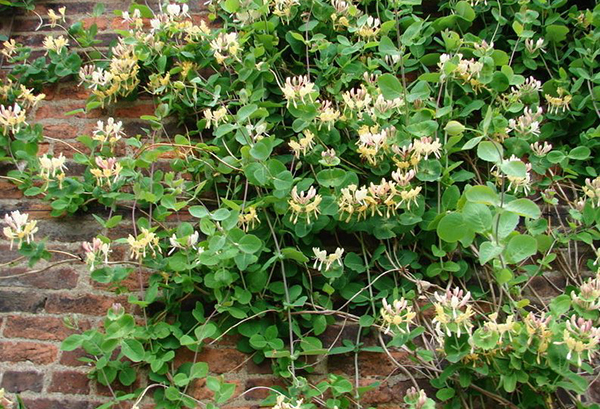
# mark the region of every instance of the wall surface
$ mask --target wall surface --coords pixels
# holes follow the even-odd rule
[[[74,333],[100,324],[107,309],[115,302],[126,304],[126,294],[116,295],[107,288],[92,280],[86,265],[63,258],[64,264],[45,270],[43,262],[30,269],[26,265],[11,262],[19,257],[3,236],[0,242],[0,387],[11,393],[20,393],[28,409],[92,409],[112,396],[110,390],[89,380],[86,375],[88,367],[78,360],[81,351],[65,352],[60,350],[61,340]],[[86,149],[74,139],[81,134],[90,134],[97,120],[111,116],[124,122],[127,136],[143,133],[144,124],[138,117],[155,112],[151,99],[122,103],[106,112],[95,111],[88,115],[64,116],[65,112],[84,107],[87,93],[73,81],[61,83],[45,89],[46,98],[28,120],[43,125],[45,138],[39,153],[63,154],[70,159],[77,150]],[[48,248],[82,255],[81,242],[91,240],[101,228],[89,214],[51,218],[49,205],[36,198],[25,198],[17,188],[5,179],[0,178],[0,216],[14,210],[26,212],[39,222],[38,238],[48,237]],[[273,376],[268,362],[259,366],[253,363],[249,356],[235,349],[235,339],[230,338],[200,352],[198,360],[208,362],[213,374],[222,374],[228,380],[237,384],[236,395],[257,386],[271,386],[282,382]],[[380,386],[368,394],[363,403],[392,405],[402,400],[405,390],[413,385],[382,354],[364,353],[358,357],[360,384],[367,385],[373,382],[381,382]],[[115,37],[110,30],[123,27],[120,18],[103,17],[96,19],[90,17],[95,1],[38,1],[35,12],[44,18],[49,10],[67,6],[67,24],[77,21],[98,25],[103,48]],[[43,54],[42,42],[49,29],[36,30],[41,20],[33,13],[12,17],[0,16],[0,32],[33,49],[35,56]],[[324,377],[328,373],[342,373],[355,377],[354,355],[340,355],[325,362],[315,362],[315,378]],[[340,325],[329,328],[323,337],[324,346],[341,345],[342,338],[356,339],[356,328]],[[254,390],[233,401],[230,406],[241,407],[257,406],[268,394],[263,390]],[[112,10],[126,8],[129,1],[107,0],[105,16],[112,16]],[[211,394],[200,381],[189,392],[198,399],[209,398]],[[202,18],[202,1],[189,2],[194,18]],[[193,352],[181,351],[176,363],[193,359]],[[128,285],[133,292],[139,290],[139,282],[132,280]],[[79,170],[75,163],[66,163],[71,174]],[[396,353],[395,360],[410,363],[402,353]],[[141,375],[134,387],[145,387],[145,381]],[[129,233],[124,229],[113,233],[121,238]],[[105,209],[93,209],[93,213],[104,214]],[[9,168],[0,168],[0,174],[5,175]],[[61,260],[60,254],[55,254],[54,260]],[[121,155],[130,153],[123,147]]]

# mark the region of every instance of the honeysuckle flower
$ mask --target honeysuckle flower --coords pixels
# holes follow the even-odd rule
[[[8,399],[5,395],[5,391],[3,387],[1,390],[0,388],[0,406],[7,408],[11,408],[13,404],[13,402]]]
[[[34,234],[38,231],[37,222],[38,221],[32,220],[30,222],[28,213],[20,213],[20,211],[16,210],[4,216],[4,220],[7,225],[3,230],[5,237],[10,240],[10,249],[12,250],[14,242],[18,240],[18,248],[22,248],[23,240],[29,244],[34,240]]]
[[[45,94],[41,93],[36,95],[34,94],[33,89],[29,89],[25,87],[22,83],[19,87],[20,91],[18,98],[24,102],[25,102],[28,107],[32,107],[36,106],[39,102],[45,98]]]
[[[176,4],[172,3],[168,5],[167,4],[166,10],[167,14],[172,18],[184,17],[189,17],[189,6],[186,4]]]
[[[338,199],[339,215],[341,221],[344,214],[348,215],[345,222],[349,222],[354,214],[358,214],[358,221],[362,217],[366,217],[366,213],[369,207],[367,200],[369,193],[367,188],[363,186],[359,189],[357,185],[352,184],[344,188],[341,189],[341,197]]]
[[[319,108],[319,113],[317,118],[319,122],[319,131],[324,123],[329,131],[335,123],[340,117],[341,115],[340,111],[333,107],[331,101],[327,100],[322,102]]]
[[[539,38],[539,39],[535,41],[532,39],[526,39],[525,42],[525,48],[529,54],[534,54],[536,51],[540,50],[538,51],[544,52],[544,40],[543,38]]]
[[[272,409],[301,409],[303,400],[301,399],[293,403],[290,401],[286,401],[287,399],[283,394],[279,394],[276,399],[276,403],[273,407]]]
[[[570,103],[572,99],[572,95],[565,95],[566,91],[562,88],[558,88],[557,92],[559,97],[555,97],[545,93],[545,98],[549,105],[549,113],[557,114],[560,112],[565,112],[570,110]]]
[[[337,248],[334,253],[329,254],[328,255],[326,251],[316,247],[313,247],[313,251],[315,260],[313,267],[315,269],[322,271],[324,265],[324,270],[328,271],[334,263],[338,263],[340,267],[343,266],[342,261],[342,257],[345,250],[341,248]]]
[[[399,300],[394,300],[390,306],[385,298],[382,301],[383,306],[380,310],[380,313],[387,326],[385,332],[387,334],[392,332],[392,325],[401,333],[408,333],[410,330],[410,326],[417,314],[413,310],[412,306],[408,306],[408,301],[403,297]]]
[[[493,42],[489,43],[488,44],[486,40],[482,40],[481,42],[474,42],[473,44],[475,49],[481,52],[486,53],[494,49],[494,44]]]
[[[595,278],[586,280],[579,288],[579,293],[571,292],[571,296],[573,303],[589,311],[600,310],[600,271],[597,273]]]
[[[546,141],[544,141],[543,145],[538,141],[534,142],[536,143],[530,144],[530,147],[532,151],[535,155],[539,157],[543,157],[545,156],[552,150],[553,146]]]
[[[524,83],[518,85],[511,88],[511,92],[517,96],[520,97],[523,95],[529,94],[533,92],[538,92],[542,90],[542,83],[538,80],[531,76],[526,79]]]
[[[461,289],[457,287],[453,290],[448,290],[443,294],[436,292],[434,296],[437,302],[434,302],[434,305],[436,314],[433,320],[436,331],[441,338],[445,335],[450,336],[455,332],[459,338],[464,333],[471,335],[473,326],[471,319],[474,313],[470,304],[471,292],[465,292]]]
[[[390,138],[390,131],[393,133],[395,129],[391,130],[393,128],[381,129],[377,125],[370,127],[365,125],[358,129],[359,139],[356,143],[357,147],[357,151],[363,159],[366,159],[370,165],[377,165],[383,153],[386,149]]]
[[[540,132],[540,122],[542,118],[543,110],[540,106],[534,113],[530,108],[526,107],[522,115],[516,119],[510,119],[508,122],[508,127],[506,131],[508,133],[513,131],[522,136],[539,136]]]
[[[350,25],[350,19],[352,18],[351,11],[352,4],[350,2],[342,0],[331,0],[331,4],[334,9],[334,13],[332,13],[330,17],[333,22],[334,30],[340,30],[348,28]]]
[[[372,17],[373,16],[368,16],[358,27],[357,34],[361,37],[367,40],[373,39],[373,38],[377,37],[380,31],[381,27],[381,23],[380,19]]]
[[[247,232],[255,228],[256,224],[260,224],[260,220],[257,214],[255,206],[248,206],[238,217],[238,226]]]
[[[207,121],[206,128],[209,129],[212,127],[216,128],[222,123],[227,122],[228,118],[227,113],[227,109],[224,105],[215,110],[205,109],[203,112],[204,116]]]
[[[110,244],[104,242],[98,238],[93,238],[92,243],[86,242],[82,242],[82,247],[85,253],[85,263],[89,266],[90,270],[94,270],[95,265],[99,257],[105,265],[108,264],[108,257],[111,252]]]
[[[396,98],[392,100],[385,99],[381,93],[376,99],[372,106],[369,110],[369,113],[373,116],[380,114],[385,114],[389,112],[394,111],[404,106],[404,100],[401,98]]]
[[[52,9],[49,9],[48,12],[49,24],[51,28],[55,28],[59,21],[60,22],[65,22],[65,18],[66,7],[60,7],[58,10],[59,14],[55,14],[57,13]]]
[[[306,155],[308,151],[314,147],[314,140],[315,136],[310,130],[304,130],[304,136],[297,141],[291,140],[288,144],[293,153],[295,157],[299,159],[301,155]]]
[[[396,208],[398,208],[405,203],[407,210],[410,210],[411,203],[417,204],[417,199],[422,189],[421,185],[416,187],[409,190],[404,190],[400,191],[401,201],[397,204]]]
[[[156,256],[157,253],[161,253],[161,249],[159,245],[159,239],[154,232],[150,232],[147,228],[142,228],[140,234],[136,237],[134,237],[130,234],[127,239],[127,242],[130,246],[130,256],[135,260],[140,260],[146,257],[147,253],[149,253],[153,256]]]
[[[273,8],[273,14],[281,19],[286,23],[289,23],[293,7],[300,4],[300,0],[273,0],[271,4]]]
[[[523,320],[528,338],[527,345],[529,346],[535,343],[537,350],[537,362],[540,363],[541,357],[548,349],[552,337],[552,333],[549,328],[549,324],[552,316],[546,315],[548,316],[543,315],[539,317],[532,312],[530,312]]]
[[[587,177],[585,181],[585,186],[582,187],[583,192],[587,197],[591,199],[593,207],[600,207],[600,177],[596,177],[595,179],[591,180]]]
[[[335,150],[333,148],[329,149],[328,149],[321,152],[321,159],[320,163],[324,164],[328,166],[333,166],[338,165],[340,161],[336,154]]]
[[[512,336],[515,332],[517,328],[517,324],[514,320],[514,315],[509,315],[506,319],[505,323],[497,323],[498,313],[496,312],[489,315],[489,320],[484,324],[484,328],[488,331],[493,332],[498,334],[499,338],[498,344],[502,346],[504,335],[507,334],[510,342],[512,342]]]
[[[291,102],[296,108],[299,99],[302,103],[312,102],[312,95],[315,91],[314,84],[310,81],[309,77],[305,75],[306,76],[287,77],[284,85],[280,87],[287,102],[287,106],[289,107]]]
[[[346,109],[350,111],[355,112],[359,118],[362,117],[363,112],[370,110],[372,101],[372,97],[365,86],[361,83],[360,88],[355,88],[350,90],[343,93],[342,96]]]
[[[413,142],[413,146],[414,152],[418,155],[423,157],[427,160],[430,155],[432,155],[439,159],[441,157],[441,153],[442,145],[438,139],[434,139],[431,137],[423,137],[420,139],[415,139]]]
[[[52,35],[46,36],[43,42],[43,47],[47,52],[52,51],[59,53],[66,47],[68,47],[69,43],[68,39],[61,35],[55,38]]]
[[[125,134],[122,129],[123,129],[123,125],[122,121],[115,121],[113,117],[109,117],[106,122],[102,121],[98,121],[93,133],[92,139],[98,141],[102,144],[108,142],[112,146],[122,138]]]
[[[218,64],[223,64],[225,60],[229,57],[239,61],[238,54],[240,50],[240,46],[238,38],[238,34],[236,32],[226,33],[221,32],[216,38],[210,42],[210,47],[214,53],[215,58]]]
[[[404,401],[408,404],[410,409],[435,409],[436,405],[432,399],[428,398],[424,390],[420,389],[418,390],[413,386],[407,390],[405,396]]]
[[[419,164],[422,158],[420,154],[415,151],[413,143],[404,146],[392,145],[392,151],[395,155],[393,159],[399,171],[408,171],[406,170],[412,168],[416,171]]]
[[[259,141],[266,137],[269,137],[269,134],[265,131],[267,131],[267,123],[262,120],[256,124],[247,124],[245,128],[251,138],[255,142]]]
[[[90,169],[90,173],[96,178],[98,184],[101,186],[107,185],[109,187],[119,179],[120,172],[122,171],[122,165],[118,162],[117,158],[110,158],[104,159],[98,156],[95,158],[95,162],[98,168]]]
[[[17,133],[23,125],[27,125],[26,118],[26,114],[25,110],[21,108],[21,106],[15,103],[11,108],[11,106],[5,107],[4,105],[0,105],[0,125],[8,129],[13,133]]]
[[[317,217],[320,212],[319,205],[322,200],[322,196],[317,193],[316,189],[312,185],[306,192],[302,190],[299,194],[296,186],[295,185],[291,192],[291,197],[288,202],[291,212],[290,221],[295,224],[298,220],[300,216],[306,217],[306,223],[311,224],[311,217]]]
[[[392,172],[392,178],[397,182],[399,186],[404,187],[405,187],[409,185],[411,180],[415,177],[416,173],[413,169],[410,170],[406,172],[401,171],[403,170],[398,169],[398,170]]]
[[[17,44],[14,39],[10,39],[8,40],[3,42],[3,47],[4,47],[0,52],[0,53],[8,58],[10,58],[16,53],[18,45]]]
[[[169,239],[169,242],[172,247],[168,254],[170,256],[175,250],[180,249],[187,249],[191,248],[195,250],[198,250],[197,244],[199,240],[199,232],[195,231],[192,234],[182,239],[178,238],[174,233]]]
[[[59,183],[59,189],[62,189],[62,183],[65,177],[64,171],[68,169],[65,164],[66,160],[62,153],[57,157],[51,158],[47,156],[41,156],[39,159],[40,169],[41,167],[40,176],[47,182],[56,179]]]
[[[586,320],[582,318],[577,318],[574,314],[569,321],[566,322],[566,327],[563,333],[563,341],[559,342],[555,342],[555,344],[565,344],[569,351],[566,358],[569,360],[574,356],[577,360],[577,364],[580,368],[584,359],[592,362],[597,352],[600,341],[600,328],[594,326],[592,320]]]
[[[391,55],[387,54],[389,55],[385,55],[384,59],[387,65],[392,66],[400,62],[401,57],[400,54],[395,54]]]

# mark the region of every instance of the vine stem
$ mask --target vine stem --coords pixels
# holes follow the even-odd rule
[[[295,379],[294,346],[294,338],[292,322],[292,317],[290,307],[291,302],[290,297],[285,268],[285,265],[281,256],[282,256],[281,249],[276,233],[270,220],[270,218],[267,212],[265,212],[265,218],[269,226],[274,242],[277,252],[277,254],[280,259],[281,270],[285,293],[286,303],[286,308],[288,320],[288,328],[290,344],[291,366],[291,373]]]

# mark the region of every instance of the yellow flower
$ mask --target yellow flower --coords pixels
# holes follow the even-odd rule
[[[153,255],[151,256],[156,256],[157,252],[161,254],[161,250],[159,246],[159,239],[155,233],[151,232],[145,228],[141,228],[142,232],[136,238],[129,234],[127,241],[130,246],[131,250],[131,257],[136,260],[140,260],[146,257],[148,251]]]
[[[28,221],[29,215],[25,213],[21,214],[18,210],[5,215],[4,220],[8,226],[3,229],[3,233],[11,241],[10,247],[12,251],[14,241],[18,241],[18,246],[20,249],[24,240],[29,244],[34,240],[34,235],[38,230],[36,220]]]
[[[292,212],[290,219],[295,225],[301,215],[306,216],[306,221],[309,225],[311,222],[311,216],[316,218],[320,212],[319,208],[322,198],[317,192],[315,188],[311,186],[307,192],[302,191],[299,194],[295,185],[291,193],[291,197],[288,203]]]
[[[69,41],[62,35],[56,38],[52,36],[46,36],[43,43],[43,47],[48,51],[46,52],[53,51],[59,53],[66,47],[69,45]]]

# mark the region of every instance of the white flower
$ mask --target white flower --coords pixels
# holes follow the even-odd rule
[[[18,247],[20,248],[24,240],[29,244],[34,240],[34,235],[38,230],[36,220],[28,221],[29,215],[25,213],[22,214],[17,210],[5,215],[4,220],[8,226],[3,229],[4,234],[11,242],[10,247],[12,251],[14,241],[18,241]]]
[[[331,267],[336,262],[341,266],[343,265],[341,259],[345,249],[337,248],[335,252],[328,255],[326,251],[316,247],[313,247],[313,252],[315,255],[315,262],[312,268],[318,269],[320,272],[325,264],[325,271],[328,271]]]

